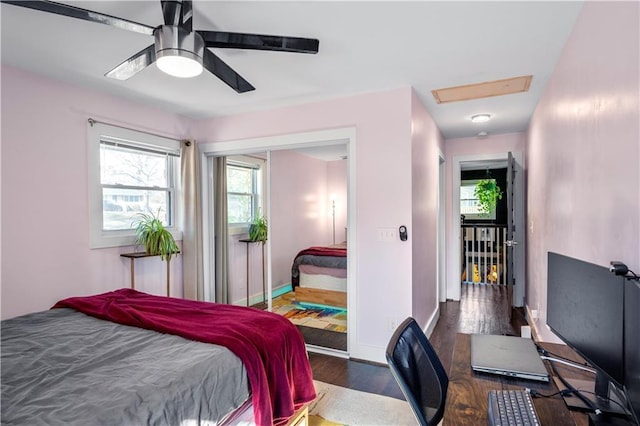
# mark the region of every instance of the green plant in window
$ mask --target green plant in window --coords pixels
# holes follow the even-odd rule
[[[477,184],[474,193],[475,196],[478,200],[478,208],[483,214],[487,215],[496,210],[497,200],[502,199],[502,191],[494,179],[482,179]]]
[[[267,239],[268,231],[268,223],[266,218],[258,213],[249,227],[249,238],[251,241],[264,243]]]
[[[173,255],[178,253],[179,249],[170,231],[164,226],[162,221],[158,216],[151,213],[139,213],[134,221],[136,228],[137,239],[136,244],[143,245],[147,254],[153,255],[160,255],[162,260],[170,260]]]

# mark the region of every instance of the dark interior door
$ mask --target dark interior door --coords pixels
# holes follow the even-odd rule
[[[507,289],[509,296],[507,301],[509,304],[508,312],[512,312],[510,308],[512,304],[513,295],[513,291],[515,283],[514,272],[514,245],[518,244],[515,239],[516,233],[515,219],[516,215],[514,210],[515,206],[514,200],[516,195],[514,190],[515,170],[514,157],[510,151],[508,154],[507,179],[506,195],[507,197],[507,238],[505,242],[506,260],[506,278]]]

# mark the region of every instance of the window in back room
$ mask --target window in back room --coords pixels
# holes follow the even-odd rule
[[[496,211],[494,210],[489,213],[484,213],[480,208],[479,200],[475,193],[477,185],[480,181],[480,179],[475,179],[471,180],[462,180],[460,187],[460,211],[461,215],[464,215],[466,220],[473,219],[496,220]],[[491,180],[495,182],[495,178]]]

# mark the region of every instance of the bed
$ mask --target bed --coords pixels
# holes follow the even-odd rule
[[[318,304],[346,308],[347,304],[347,250],[346,243],[326,247],[320,246],[314,246],[300,251],[294,258],[291,275],[292,284],[296,300],[300,302]]]
[[[205,425],[233,424],[239,416],[249,417],[257,425],[284,424],[297,416],[315,396],[311,371],[302,337],[294,325],[281,316],[251,308],[148,295],[131,289],[124,289],[100,295],[66,299],[57,303],[52,309],[2,321],[1,372],[2,407],[1,424],[86,425]]]

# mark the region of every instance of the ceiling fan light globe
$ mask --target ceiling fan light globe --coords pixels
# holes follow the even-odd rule
[[[181,78],[190,78],[195,77],[201,74],[203,70],[202,64],[191,58],[178,55],[165,55],[157,59],[157,65],[160,70],[169,75]]]
[[[197,32],[189,32],[181,27],[165,25],[157,28],[154,32],[157,65],[160,70],[170,75],[181,78],[189,78],[194,77],[202,73],[203,69],[203,58],[205,47],[202,37]]]

